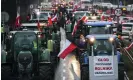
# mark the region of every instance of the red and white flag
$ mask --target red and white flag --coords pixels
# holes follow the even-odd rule
[[[66,24],[70,24],[71,22],[72,21],[68,20],[67,19]]]
[[[40,22],[38,20],[37,26],[39,31],[42,32],[41,25],[40,27]]]
[[[66,41],[63,48],[58,55],[58,57],[62,58],[63,59],[74,50],[77,46],[72,43],[68,40],[66,38]]]
[[[57,13],[51,20],[55,22],[57,21]]]
[[[77,30],[78,25],[77,22],[75,22],[74,27],[72,33],[72,37],[74,34]]]
[[[75,22],[72,34],[72,37],[77,30],[78,26],[79,25],[81,20],[84,22],[85,22],[89,19],[88,18],[86,15],[86,12],[82,17],[77,23]]]
[[[49,13],[48,14],[48,25],[51,26],[52,24],[52,19]]]
[[[103,22],[105,18],[102,14],[101,19]]]
[[[85,15],[87,14],[85,13],[80,20],[83,20],[81,21],[86,22],[88,19],[89,18]]]
[[[15,23],[16,28],[20,26],[20,15],[18,11],[17,14],[17,15]]]
[[[133,41],[129,46],[124,49],[129,50],[133,47]]]

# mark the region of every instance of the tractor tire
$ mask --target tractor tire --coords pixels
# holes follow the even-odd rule
[[[81,67],[81,80],[89,80],[89,68],[87,67]]]
[[[51,64],[52,62],[52,66],[55,70],[58,65],[58,59],[57,55],[51,55],[50,60]],[[53,52],[52,54],[54,54]]]
[[[40,66],[39,68],[40,76],[40,80],[54,80],[54,69],[50,66],[45,66],[47,65],[43,66]]]
[[[119,80],[124,80],[124,69],[120,68],[118,70],[118,74]]]
[[[118,68],[118,76],[119,80],[124,80],[124,73],[125,69],[124,64],[122,64],[120,65],[119,63]]]
[[[1,66],[1,80],[12,80],[10,79],[11,77],[11,70],[10,66]]]

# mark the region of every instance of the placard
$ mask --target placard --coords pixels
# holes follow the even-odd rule
[[[95,56],[94,59],[94,76],[105,76],[114,75],[113,62],[113,57],[111,56]]]

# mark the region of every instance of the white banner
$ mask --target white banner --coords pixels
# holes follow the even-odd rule
[[[111,56],[95,56],[94,59],[94,76],[105,76],[114,75],[113,62],[113,57]]]

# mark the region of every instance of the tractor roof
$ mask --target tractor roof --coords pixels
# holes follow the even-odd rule
[[[35,32],[36,34],[40,31],[10,31],[10,33],[15,34],[17,32]]]
[[[95,22],[87,22],[83,25],[93,26],[97,26],[102,27],[108,25],[112,25],[113,23],[114,22],[102,21],[97,21]]]
[[[25,26],[28,27],[33,26],[37,26],[37,23],[22,23],[21,26]],[[47,23],[40,23],[40,26],[47,26]]]
[[[89,39],[89,38],[94,37],[96,39],[109,39],[110,37],[117,38],[117,36],[112,34],[95,34],[91,35],[87,35],[86,38]]]

